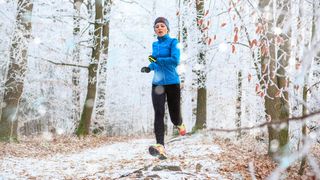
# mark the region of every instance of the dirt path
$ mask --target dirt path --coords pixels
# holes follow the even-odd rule
[[[168,144],[166,148],[169,158],[163,161],[148,155],[147,149],[150,144],[154,143],[154,139],[142,139],[113,143],[75,153],[67,154],[55,154],[51,156],[35,157],[18,157],[9,155],[1,159],[0,170],[0,179],[34,178],[45,179],[51,178],[60,179],[80,179],[84,178],[93,179],[97,178],[114,179],[133,177],[146,178],[163,178],[167,179],[186,178],[218,178],[217,169],[219,164],[209,157],[214,156],[220,152],[220,148],[212,143],[212,141],[202,135],[198,135],[187,138],[179,139]]]

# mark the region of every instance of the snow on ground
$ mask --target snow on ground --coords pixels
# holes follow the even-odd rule
[[[84,178],[93,179],[108,178],[112,179],[129,178],[143,178],[147,177],[152,178],[175,179],[187,178],[196,179],[212,178],[221,179],[217,171],[219,163],[210,158],[221,153],[221,148],[213,143],[212,137],[203,134],[199,134],[190,136],[180,137],[169,140],[166,146],[167,153],[169,158],[166,160],[160,160],[148,154],[148,146],[154,142],[154,139],[142,139],[123,142],[118,142],[113,144],[103,145],[99,148],[89,149],[73,154],[57,154],[47,157],[29,158],[31,157],[6,157],[1,160],[0,169],[0,179],[24,179],[28,178],[47,179],[80,179]]]

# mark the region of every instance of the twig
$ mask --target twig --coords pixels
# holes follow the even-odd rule
[[[180,174],[184,174],[193,176],[197,177],[197,174],[196,174],[189,172],[179,171],[175,173]]]
[[[261,124],[256,125],[249,127],[245,127],[229,129],[225,129],[213,128],[207,129],[207,131],[211,131],[226,132],[232,132],[242,130],[250,130],[260,128],[268,125],[279,124],[284,123],[282,122],[297,121],[301,121],[305,119],[313,116],[318,115],[320,114],[320,111],[316,111],[316,112],[311,113],[307,115],[299,117],[295,117],[289,118],[284,121],[279,121],[275,122],[273,121],[269,122],[265,122]]]
[[[73,64],[65,63],[61,63],[55,62],[51,60],[45,58],[32,56],[33,55],[29,55],[29,56],[37,59],[41,59],[50,63],[54,64],[54,65],[69,66],[82,68],[86,68],[87,70],[88,66]]]
[[[242,25],[243,25],[246,37],[249,45],[250,45],[250,36],[246,26],[245,25],[245,24],[241,15],[239,11],[238,11],[234,2],[232,2],[234,8],[236,13],[241,21]],[[261,80],[261,75],[259,73],[259,69],[258,65],[255,61],[256,57],[255,59],[255,55],[251,48],[248,46],[250,49],[251,55],[253,59],[254,63],[253,61],[255,68],[255,69],[257,72],[257,76],[261,86],[262,83]]]
[[[142,170],[146,169],[152,166],[153,164],[154,163],[150,163],[150,164],[141,168],[128,173],[124,174],[117,178],[116,179],[127,177]]]
[[[311,91],[311,87],[312,88],[318,85],[319,83],[320,85],[320,81],[316,83],[309,87],[306,92]]]
[[[145,7],[138,2],[133,0],[132,1],[120,0],[125,3],[136,4],[146,11],[150,14],[153,14],[150,10]]]

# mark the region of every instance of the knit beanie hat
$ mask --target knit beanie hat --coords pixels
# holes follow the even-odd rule
[[[169,25],[169,21],[165,18],[164,17],[160,17],[156,18],[156,20],[154,22],[154,28],[156,24],[160,22],[165,24],[169,32],[170,30]]]

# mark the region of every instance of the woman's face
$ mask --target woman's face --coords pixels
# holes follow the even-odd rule
[[[160,22],[158,23],[154,26],[154,30],[157,35],[157,36],[161,37],[167,34],[168,32],[168,31],[167,27],[164,23]]]

